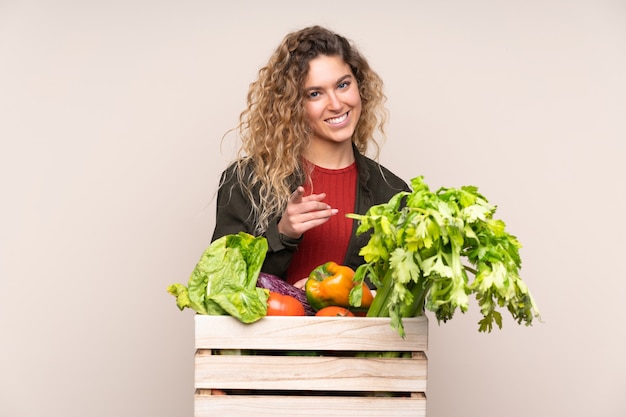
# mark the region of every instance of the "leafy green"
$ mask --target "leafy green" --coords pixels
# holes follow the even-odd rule
[[[241,233],[228,235],[214,241],[204,252],[190,276],[187,287],[179,283],[168,286],[167,291],[176,297],[176,303],[179,309],[190,308],[200,314],[217,315],[230,314],[245,323],[251,323],[265,316],[267,312],[268,291],[256,287],[256,282],[268,249],[267,240],[263,237],[255,237],[246,233]]]
[[[464,186],[459,189],[443,187],[433,193],[420,176],[411,180],[412,192],[399,192],[386,203],[371,207],[364,215],[352,214],[347,216],[359,221],[357,235],[372,230],[370,240],[360,251],[366,262],[355,270],[355,280],[363,281],[367,277],[378,289],[368,313],[370,317],[390,317],[392,326],[404,337],[402,318],[423,314],[424,308],[434,312],[438,322],[451,320],[456,311],[467,312],[471,295],[475,296],[483,316],[479,323],[479,331],[490,332],[494,324],[502,328],[502,314],[496,309],[505,307],[519,324],[531,325],[534,318],[540,318],[535,302],[519,274],[521,263],[519,252],[521,246],[516,237],[506,232],[504,222],[493,218],[496,208],[473,186]],[[474,280],[470,281],[468,272],[474,275]]]

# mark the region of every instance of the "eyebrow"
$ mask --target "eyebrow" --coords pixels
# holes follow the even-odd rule
[[[335,83],[336,84],[334,85],[339,84],[347,79],[352,78],[353,78],[353,75],[351,74],[346,74],[338,79]],[[313,86],[305,88],[305,91],[321,90],[324,88],[320,86]]]

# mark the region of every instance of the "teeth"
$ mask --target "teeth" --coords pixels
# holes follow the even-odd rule
[[[337,118],[335,118],[327,119],[327,122],[331,124],[337,124],[343,122],[347,117],[347,113]]]

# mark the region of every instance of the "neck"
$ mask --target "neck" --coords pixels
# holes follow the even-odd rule
[[[342,143],[322,142],[323,143],[312,141],[303,156],[310,162],[318,166],[329,169],[339,169],[344,168],[350,165],[354,162],[354,155],[351,141],[341,142]]]

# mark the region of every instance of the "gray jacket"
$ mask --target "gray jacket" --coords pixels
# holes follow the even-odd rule
[[[216,226],[212,237],[212,241],[228,234],[235,234],[241,231],[255,235],[254,224],[251,217],[252,210],[250,202],[242,190],[234,173],[234,165],[230,165],[222,174],[217,197]],[[358,174],[358,183],[354,213],[364,214],[371,206],[388,202],[391,197],[401,191],[411,191],[406,182],[381,165],[369,158],[359,153],[355,147],[355,157]],[[298,245],[300,239],[292,239],[279,233],[277,227],[282,211],[273,218],[264,234],[268,242],[268,250],[262,271],[285,279],[287,268]],[[365,261],[359,254],[360,249],[368,243],[370,233],[364,233],[356,237],[355,231],[359,222],[355,221],[344,264],[355,269]],[[293,191],[303,183],[302,179],[295,176],[291,187]]]

